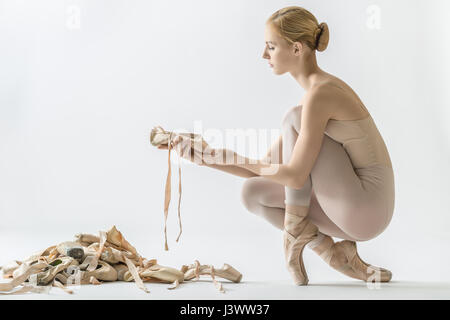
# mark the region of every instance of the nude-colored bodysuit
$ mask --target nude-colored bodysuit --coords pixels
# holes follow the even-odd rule
[[[249,211],[262,216],[278,228],[283,229],[285,204],[310,205],[308,216],[322,233],[344,239],[356,241],[364,241],[376,237],[387,227],[393,215],[395,194],[393,169],[387,148],[374,122],[370,115],[364,119],[354,120],[340,120],[330,119],[325,129],[323,143],[315,164],[310,174],[310,178],[300,190],[282,186],[263,177],[252,177],[245,181],[242,192],[242,201]],[[296,106],[286,113],[282,123],[283,137],[283,163],[288,163],[300,130],[302,106]]]

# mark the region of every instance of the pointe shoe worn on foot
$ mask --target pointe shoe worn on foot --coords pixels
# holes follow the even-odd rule
[[[337,255],[344,255],[347,261],[346,265],[341,266],[339,271],[343,272],[347,270],[348,275],[352,274],[354,278],[362,280],[368,282],[389,282],[392,277],[392,273],[387,269],[371,265],[363,261],[359,256],[357,250],[355,241],[346,240],[341,241],[334,244]]]
[[[375,281],[383,282],[387,282],[391,279],[392,275],[390,271],[383,268],[375,267],[368,264],[361,260],[356,249],[356,243],[352,241],[346,240],[335,243],[331,237],[320,232],[319,233],[318,237],[307,245],[322,258],[321,259],[334,269],[352,278],[369,282]]]
[[[318,228],[305,217],[307,216],[301,216],[285,211],[285,216],[284,243],[285,257],[288,271],[289,271],[296,285],[307,285],[309,280],[306,271],[304,267],[302,255],[304,247],[318,235]],[[296,230],[297,237],[292,234],[293,230]]]

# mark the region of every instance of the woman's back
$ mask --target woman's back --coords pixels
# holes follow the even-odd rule
[[[342,144],[351,159],[353,167],[358,169],[368,167],[375,165],[383,165],[392,168],[392,165],[388,151],[384,141],[373,119],[369,114],[366,118],[357,120],[341,120],[329,119],[324,133],[334,140]]]
[[[325,86],[332,91],[334,109],[325,129],[325,134],[334,140],[342,144],[344,148],[347,152],[352,162],[354,168],[362,168],[380,164],[392,168],[392,165],[388,150],[382,137],[376,126],[374,120],[361,100],[355,92],[345,82],[328,73],[328,78],[315,85]]]

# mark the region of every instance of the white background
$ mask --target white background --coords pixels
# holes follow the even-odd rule
[[[115,225],[143,256],[177,268],[196,260],[219,267],[225,262],[242,272],[245,279],[291,281],[284,264],[281,232],[245,209],[239,198],[244,179],[220,171],[183,162],[181,212],[183,231],[179,243],[174,242],[177,235],[178,170],[176,156],[172,170],[172,195],[167,228],[170,251],[164,251],[163,214],[164,189],[167,172],[167,151],[157,149],[149,144],[149,131],[157,124],[168,130],[183,128],[192,132],[195,121],[201,121],[203,129],[229,129],[280,130],[282,115],[298,103],[305,92],[289,74],[275,76],[262,56],[264,45],[264,22],[275,10],[291,5],[299,5],[311,11],[320,22],[326,22],[330,30],[330,42],[326,51],[317,53],[318,66],[342,79],[355,90],[371,113],[388,147],[395,172],[396,201],[393,219],[385,232],[373,240],[357,243],[361,258],[369,263],[391,269],[395,281],[450,281],[448,247],[450,243],[449,181],[450,139],[449,79],[450,27],[446,22],[450,6],[449,1],[360,1],[280,1],[266,2],[253,0],[137,1],[97,0],[46,1],[0,0],[0,249],[0,264],[25,257],[38,250],[72,238],[77,232],[96,233]],[[304,250],[304,258],[310,282],[349,280],[330,268],[310,250]],[[268,143],[257,151],[262,156],[269,147]],[[378,15],[371,8],[380,9]]]

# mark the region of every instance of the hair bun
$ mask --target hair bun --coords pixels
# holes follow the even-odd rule
[[[323,23],[320,23],[314,34],[314,38],[316,39],[316,50],[319,51],[323,51],[327,48],[329,40],[329,33],[328,26],[325,22],[321,22]]]

